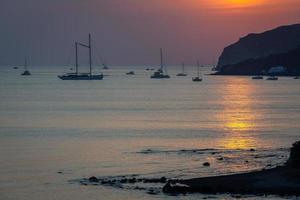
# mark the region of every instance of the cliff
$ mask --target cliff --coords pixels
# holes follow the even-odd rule
[[[293,24],[295,25],[282,26],[272,30],[261,33],[255,34],[250,34],[242,38],[237,42],[225,48],[222,54],[219,59],[217,69],[220,70],[225,66],[232,65],[243,62],[250,59],[257,59],[266,57],[272,55],[286,53],[291,50],[298,48],[300,45],[300,24]]]
[[[300,74],[300,45],[298,48],[289,51],[289,52],[285,53],[275,54],[260,58],[254,59],[249,59],[239,63],[231,65],[226,65],[221,68],[219,72],[215,73],[217,74],[224,75],[257,75],[264,74],[264,72],[268,72],[272,67],[280,66],[284,66],[287,70],[282,74],[280,75],[299,76]]]

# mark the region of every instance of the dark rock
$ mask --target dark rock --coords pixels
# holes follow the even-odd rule
[[[256,150],[253,148],[250,149],[251,152],[255,152]]]
[[[99,179],[94,176],[90,177],[88,180],[91,182],[99,182]]]
[[[209,162],[205,162],[204,164],[203,162],[203,166],[208,167],[210,166],[210,163]]]
[[[132,183],[136,183],[137,179],[135,178],[130,178],[132,179],[128,179],[128,182],[132,184]]]
[[[167,180],[166,177],[161,177],[160,180],[161,183],[166,183]]]
[[[288,161],[287,164],[291,166],[296,168],[300,168],[300,141],[299,141],[295,143],[294,143],[290,151],[290,156]]]
[[[109,184],[111,182],[108,180],[101,180],[101,184]]]
[[[148,178],[142,179],[142,182],[147,183],[166,183],[167,180],[166,177],[163,177],[159,178]]]
[[[219,157],[218,159],[217,157],[217,160],[222,161],[225,159],[223,157]]]
[[[127,179],[122,179],[121,178],[120,183],[126,183],[127,181]]]

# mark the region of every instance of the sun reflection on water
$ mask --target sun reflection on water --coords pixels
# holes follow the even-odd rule
[[[256,122],[261,114],[253,111],[253,106],[255,106],[255,99],[253,95],[254,90],[253,85],[249,84],[246,79],[242,78],[238,78],[233,80],[231,79],[227,80],[229,81],[225,86],[223,96],[223,110],[219,113],[217,118],[223,123],[223,128],[226,133],[226,137],[221,140],[220,143],[221,146],[228,149],[245,149],[255,147],[257,142],[257,138],[251,136],[251,133],[256,130]]]

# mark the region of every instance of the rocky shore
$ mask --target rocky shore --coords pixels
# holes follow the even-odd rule
[[[268,195],[298,196],[300,196],[300,141],[295,143],[291,149],[289,159],[285,165],[271,169],[247,173],[237,174],[233,175],[199,178],[184,180],[169,180],[163,188],[163,192],[168,194],[185,193],[196,193],[194,192],[209,194],[225,193],[236,194]]]

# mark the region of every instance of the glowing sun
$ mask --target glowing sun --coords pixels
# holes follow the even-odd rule
[[[223,0],[223,3],[222,4],[228,7],[246,7],[259,5],[263,3],[264,3],[265,0]]]

